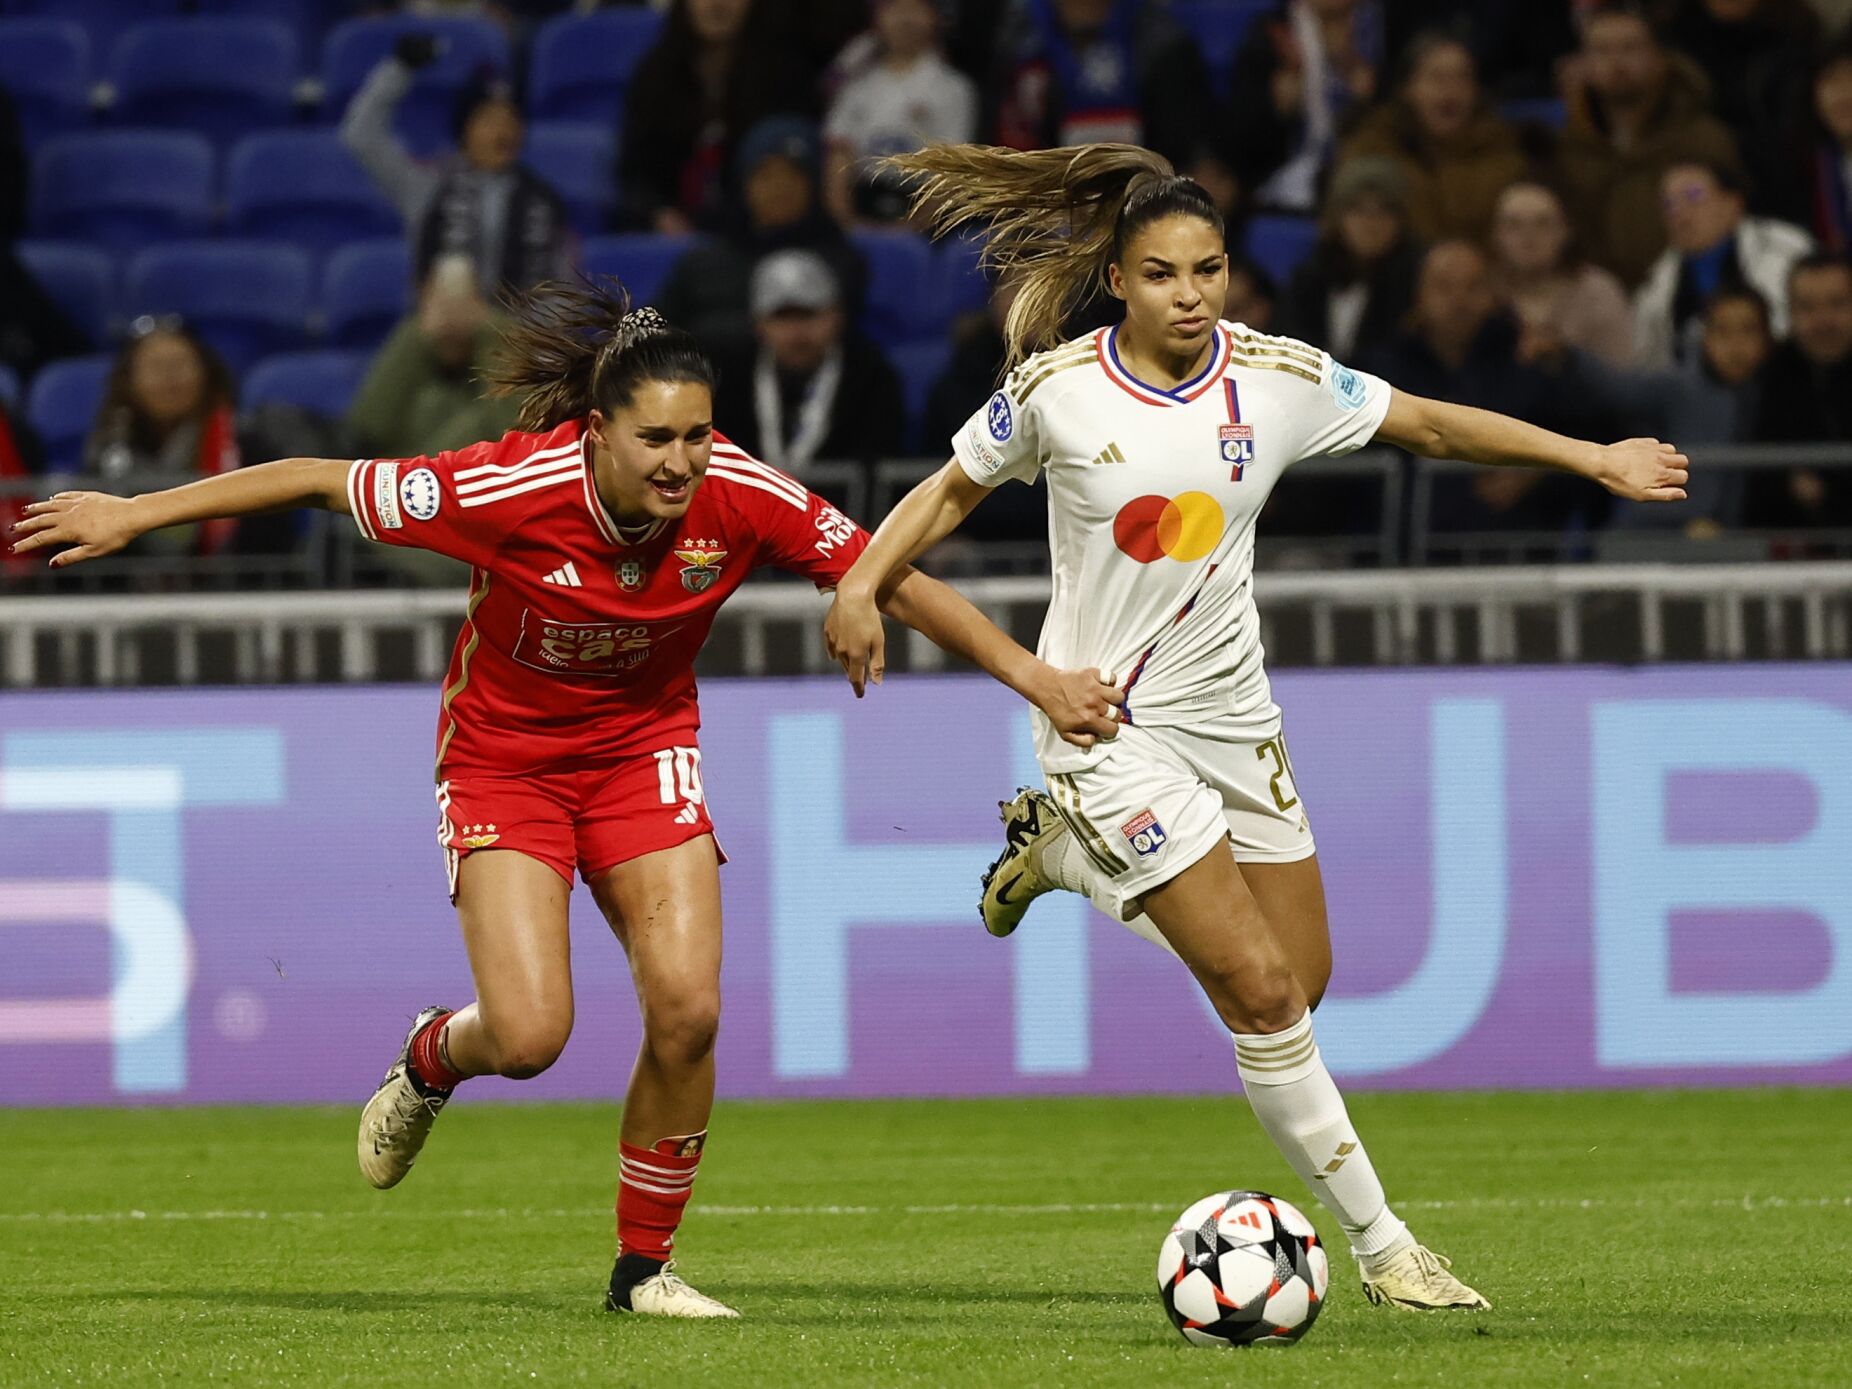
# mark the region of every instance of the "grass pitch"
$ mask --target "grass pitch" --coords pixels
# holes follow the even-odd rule
[[[1832,1386],[1852,1386],[1852,1310],[1843,1270],[1852,1242],[1852,1093],[1742,1091],[1696,1093],[1354,1097],[1352,1109],[1403,1215],[1495,1303],[1491,1313],[1418,1316],[1367,1306],[1342,1252],[1325,1314],[1300,1346],[1227,1352],[1189,1348],[1166,1323],[1153,1286],[1156,1249],[1176,1210],[1229,1185],[1269,1188],[1307,1207],[1336,1252],[1345,1247],[1234,1099],[724,1104],[678,1251],[685,1274],[746,1313],[734,1324],[674,1324],[613,1316],[599,1309],[609,1265],[615,1110],[591,1106],[453,1105],[407,1184],[383,1195],[363,1186],[352,1157],[355,1110],[0,1111],[0,1383],[397,1385],[597,1382],[610,1385],[1224,1385],[1367,1389],[1383,1386]]]

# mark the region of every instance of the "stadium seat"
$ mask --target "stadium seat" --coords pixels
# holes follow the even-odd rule
[[[48,139],[34,158],[31,224],[33,235],[89,241],[123,254],[151,243],[198,235],[206,231],[212,208],[213,155],[210,144],[198,134],[166,131],[113,131],[69,134]]]
[[[1317,240],[1319,224],[1312,218],[1278,215],[1258,215],[1249,222],[1247,233],[1247,252],[1283,288],[1297,267],[1308,256]]]
[[[300,347],[306,337],[311,300],[310,260],[302,249],[259,242],[214,241],[173,244],[140,253],[128,264],[124,284],[124,310],[129,316],[178,313],[240,373],[261,356]]]
[[[560,16],[542,25],[535,37],[529,71],[529,115],[535,119],[596,122],[610,129],[616,127],[629,78],[660,32],[662,17],[657,10],[640,7],[609,9],[589,14]]]
[[[202,15],[259,16],[287,24],[296,37],[299,51],[306,59],[320,51],[322,39],[331,22],[334,11],[352,9],[346,0],[192,0],[188,11]]]
[[[430,18],[402,15],[346,21],[335,28],[326,40],[322,75],[325,89],[324,114],[337,123],[349,99],[381,60],[391,55],[399,38],[408,33],[433,34],[442,41],[442,49],[435,61],[420,71],[397,114],[396,129],[413,153],[427,156],[452,146],[454,105],[458,94],[482,73],[506,74],[509,70],[508,45],[501,29],[490,21],[460,17]]]
[[[981,264],[982,241],[975,237],[955,237],[935,244],[930,296],[942,316],[948,321],[961,315],[987,310],[992,292],[992,285]]]
[[[343,417],[370,364],[372,353],[352,350],[325,350],[280,354],[263,359],[247,374],[239,397],[246,408],[275,403],[294,405],[330,418]]]
[[[22,241],[15,244],[15,251],[32,276],[94,345],[102,346],[109,338],[113,308],[115,269],[111,257],[89,245],[44,241]]]
[[[18,115],[22,137],[28,149],[36,148],[44,139],[79,128],[88,120],[91,51],[88,35],[79,25],[56,19],[7,19],[0,19],[0,90],[8,95]]]
[[[574,228],[584,237],[599,234],[607,228],[615,197],[614,175],[615,137],[611,128],[587,123],[536,123],[529,126],[522,161],[552,187],[567,204]]]
[[[287,25],[263,18],[213,18],[163,19],[135,25],[114,44],[109,61],[110,78],[118,96],[111,117],[118,124],[193,130],[224,144],[249,131],[286,124],[293,118],[293,90],[299,71],[296,37]]]
[[[320,303],[325,338],[333,347],[376,349],[408,311],[411,301],[411,265],[408,249],[401,238],[358,241],[335,252],[329,259],[324,274]]]
[[[870,337],[884,346],[927,336],[943,328],[947,318],[943,306],[933,302],[929,290],[933,256],[927,241],[905,230],[852,232],[850,240],[868,265],[868,283],[861,327]]]
[[[929,395],[948,365],[953,351],[953,344],[948,335],[896,345],[887,353],[900,378],[906,413],[906,441],[909,449],[917,451],[930,442],[921,439],[921,425]]]
[[[18,375],[11,367],[0,364],[0,402],[11,412],[17,409],[20,396],[21,384]]]
[[[228,230],[236,236],[294,243],[320,256],[356,239],[396,234],[401,228],[401,219],[332,131],[293,130],[258,133],[240,140],[229,153],[226,187]]]
[[[612,276],[623,282],[636,304],[651,303],[674,264],[695,244],[696,237],[675,237],[649,233],[627,233],[587,238],[583,243],[581,257],[584,270],[593,275]]]
[[[1234,57],[1252,24],[1278,8],[1274,0],[1174,0],[1170,8],[1174,18],[1195,37],[1217,94],[1226,95]]]
[[[0,0],[0,10],[9,16],[53,19],[74,24],[87,34],[92,55],[100,62],[107,54],[112,43],[132,26],[145,21],[177,17],[190,8],[189,0]]]
[[[35,375],[28,393],[25,416],[44,449],[47,472],[72,471],[80,465],[84,440],[93,426],[114,360],[112,353],[53,361]]]

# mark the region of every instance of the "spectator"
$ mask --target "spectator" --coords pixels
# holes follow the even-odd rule
[[[664,314],[701,340],[710,351],[722,356],[737,355],[750,349],[754,336],[748,302],[751,273],[760,259],[774,251],[794,248],[814,251],[829,263],[851,318],[859,311],[867,273],[860,256],[818,204],[818,151],[815,127],[798,118],[776,117],[754,128],[741,143],[739,165],[743,212],[724,235],[695,245],[673,265],[657,299]]]
[[[757,346],[750,356],[722,369],[716,414],[739,445],[762,460],[801,477],[817,460],[845,460],[868,463],[901,453],[905,415],[898,376],[876,347],[848,330],[841,290],[829,265],[812,251],[786,250],[765,257],[752,272],[750,304]]]
[[[1708,83],[1690,60],[1667,54],[1641,10],[1623,2],[1595,9],[1584,24],[1580,83],[1570,95],[1568,120],[1559,151],[1560,171],[1569,209],[1592,258],[1617,274],[1630,288],[1638,285],[1667,244],[1659,208],[1663,175],[1674,163],[1691,162],[1725,165],[1738,158],[1733,136],[1708,112]]]
[[[1532,99],[1557,95],[1557,66],[1576,46],[1574,3],[1517,3],[1489,4],[1484,0],[1383,0],[1386,52],[1402,54],[1423,31],[1447,31],[1467,40],[1476,58],[1482,85],[1501,99]]]
[[[1487,256],[1470,242],[1448,240],[1431,248],[1423,258],[1407,329],[1378,352],[1361,354],[1357,365],[1396,382],[1398,389],[1495,411],[1578,437],[1585,437],[1583,405],[1574,392],[1558,390],[1548,373],[1519,360],[1517,323],[1499,309]],[[1436,530],[1472,531],[1517,530],[1558,533],[1585,516],[1591,498],[1577,479],[1534,468],[1475,470],[1469,478],[1441,477],[1434,487],[1431,523]]]
[[[907,214],[906,192],[900,181],[871,171],[869,162],[885,154],[914,151],[929,142],[960,143],[975,137],[978,116],[976,84],[947,64],[940,46],[940,14],[932,0],[875,0],[872,39],[861,70],[838,94],[824,123],[828,161],[828,208],[843,226],[858,220],[897,221]]]
[[[439,260],[422,286],[416,311],[400,322],[372,363],[348,414],[347,424],[359,449],[370,456],[416,457],[499,437],[513,427],[519,403],[483,396],[476,379],[500,340],[494,315],[481,294],[469,262],[460,256]]]
[[[1769,304],[1773,331],[1778,337],[1787,331],[1787,285],[1790,268],[1813,248],[1805,232],[1776,220],[1748,216],[1741,180],[1730,166],[1681,162],[1668,169],[1663,180],[1664,223],[1670,242],[1636,297],[1636,360],[1646,367],[1696,359],[1704,304],[1720,287],[1754,287]]]
[[[341,123],[341,139],[400,212],[413,238],[414,282],[422,283],[439,257],[462,254],[471,260],[485,295],[492,298],[504,288],[519,291],[566,273],[570,262],[568,211],[554,190],[518,160],[526,129],[512,90],[501,80],[478,80],[459,97],[453,123],[458,150],[434,166],[412,159],[392,127],[395,108],[411,88],[415,73],[436,58],[436,39],[416,33],[401,37],[394,56],[380,63],[353,97]]]
[[[1223,311],[1223,320],[1241,324],[1264,333],[1271,331],[1275,304],[1278,298],[1278,287],[1266,270],[1245,254],[1231,254],[1228,261],[1228,289]]]
[[[1409,231],[1405,181],[1398,166],[1387,160],[1367,159],[1345,164],[1335,173],[1322,219],[1321,234],[1310,256],[1294,272],[1280,308],[1280,332],[1320,345],[1342,360],[1359,356],[1382,345],[1398,331],[1411,302],[1421,257]]]
[[[1807,257],[1794,266],[1788,286],[1793,335],[1775,348],[1769,360],[1756,433],[1759,442],[1852,441],[1852,261],[1824,254]],[[1752,480],[1750,490],[1751,524],[1771,528],[1852,526],[1852,480],[1843,472],[1796,468],[1778,472],[1760,472]]]
[[[85,447],[82,467],[87,479],[119,492],[173,484],[176,475],[214,475],[236,469],[242,463],[235,425],[235,386],[227,365],[177,316],[137,319],[115,359],[93,429]],[[236,530],[236,521],[217,520],[150,533],[131,549],[139,554],[218,553],[226,548]]]
[[[817,69],[781,26],[779,0],[674,0],[658,43],[643,57],[626,91],[617,177],[625,224],[670,235],[723,226],[729,205],[727,176],[742,136],[768,117],[780,113],[815,116]]]
[[[1234,57],[1224,156],[1260,206],[1310,214],[1317,206],[1320,183],[1348,121],[1377,97],[1384,64],[1381,14],[1375,0],[1286,0],[1277,14],[1252,26]]]
[[[1527,338],[1580,350],[1612,366],[1627,366],[1634,354],[1633,309],[1622,286],[1612,274],[1582,259],[1562,203],[1553,189],[1535,180],[1520,180],[1504,190],[1495,208],[1492,241],[1495,280],[1501,300],[1516,317]]]
[[[1776,149],[1785,133],[1793,128],[1795,94],[1804,88],[1812,51],[1821,39],[1820,17],[1802,0],[1689,0],[1678,9],[1667,30],[1667,43],[1696,62],[1711,83],[1713,113],[1734,132],[1743,150]]]
[[[1501,191],[1524,171],[1526,161],[1515,130],[1489,107],[1478,82],[1473,55],[1463,41],[1441,33],[1418,37],[1409,52],[1405,78],[1394,99],[1367,116],[1342,147],[1342,158],[1387,157],[1401,166],[1409,191],[1408,201],[1413,231],[1424,241],[1457,237],[1483,241],[1491,227],[1493,208]]]
[[[1816,70],[1811,89],[1811,120],[1805,137],[1788,142],[1802,159],[1785,203],[1787,215],[1809,227],[1822,247],[1840,255],[1852,249],[1852,32],[1826,50]]]
[[[1019,149],[1035,149],[1106,141],[1146,145],[1182,167],[1192,162],[1213,122],[1209,75],[1191,37],[1159,7],[1132,0],[1021,0],[998,43],[1002,67],[993,89],[1001,95],[993,126],[997,143]]]

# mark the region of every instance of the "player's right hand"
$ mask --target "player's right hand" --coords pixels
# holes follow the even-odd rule
[[[143,533],[134,521],[134,500],[96,492],[60,492],[49,499],[27,505],[24,519],[12,526],[12,552],[17,555],[61,545],[66,547],[50,559],[51,567],[61,567],[116,552]]]
[[[831,657],[841,665],[859,699],[864,696],[867,683],[881,683],[885,665],[885,633],[879,609],[873,599],[848,597],[839,589],[835,595],[824,624],[826,647]]]
[[[1083,748],[1118,736],[1125,692],[1095,667],[1082,670],[1050,670],[1043,688],[1038,690],[1035,701],[1064,741]]]

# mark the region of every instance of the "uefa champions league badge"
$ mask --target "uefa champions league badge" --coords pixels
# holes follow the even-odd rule
[[[420,521],[429,521],[439,513],[441,499],[441,487],[435,473],[427,468],[419,468],[406,475],[399,483],[400,498],[407,514]]]
[[[1241,482],[1245,466],[1255,461],[1255,446],[1254,427],[1248,424],[1232,423],[1219,426],[1220,459],[1231,468],[1231,482]]]
[[[1330,389],[1338,405],[1345,410],[1356,410],[1366,402],[1367,390],[1362,379],[1355,371],[1334,362],[1330,382]]]
[[[1008,397],[1003,391],[998,391],[992,397],[987,408],[987,425],[992,438],[999,443],[1005,443],[1012,437],[1014,425],[1012,406]]]
[[[1167,835],[1151,809],[1147,808],[1121,826],[1121,832],[1128,843],[1140,857],[1152,857],[1159,853],[1167,842]]]

